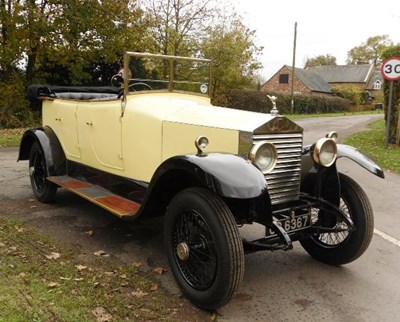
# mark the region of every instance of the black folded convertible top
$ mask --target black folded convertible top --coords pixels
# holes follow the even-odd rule
[[[27,91],[27,98],[31,101],[35,101],[42,97],[57,97],[57,93],[100,93],[119,94],[122,88],[107,86],[99,86],[95,87],[81,86],[55,86],[43,84],[33,84],[28,86]]]

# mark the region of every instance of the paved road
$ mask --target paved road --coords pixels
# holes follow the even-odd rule
[[[360,259],[343,267],[331,267],[312,260],[297,242],[290,252],[262,252],[246,255],[246,268],[244,282],[239,294],[229,303],[218,311],[219,315],[218,321],[227,322],[266,321],[377,321],[397,321],[400,309],[400,219],[397,209],[397,199],[400,194],[400,176],[386,172],[386,180],[379,179],[349,160],[339,160],[339,169],[354,178],[365,189],[371,200],[375,214],[376,233],[368,250]],[[34,201],[29,183],[26,162],[16,163],[17,149],[0,149],[0,216],[21,219],[60,240],[80,247],[89,254],[103,248],[115,258],[128,264],[134,261],[141,261],[145,264],[143,270],[158,266],[168,267],[162,245],[162,222],[156,220],[128,226],[108,213],[70,193],[62,191],[58,193],[57,203],[50,205],[42,205]],[[322,118],[298,121],[305,129],[305,144],[310,143],[331,130],[337,130],[342,136],[360,128],[372,120],[383,116],[360,116],[337,118]],[[169,272],[160,277],[163,287],[172,292],[179,292]],[[92,229],[95,233],[90,238],[85,232]]]

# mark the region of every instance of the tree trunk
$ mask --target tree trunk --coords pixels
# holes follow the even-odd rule
[[[400,117],[398,117],[397,128],[396,144],[399,148],[400,146]]]
[[[37,55],[37,48],[33,49],[32,48],[32,53],[28,55],[28,59],[26,71],[26,78],[27,84],[30,84],[32,80],[34,75],[34,71]]]

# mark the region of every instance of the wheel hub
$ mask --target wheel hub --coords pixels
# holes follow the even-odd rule
[[[190,254],[190,250],[188,245],[186,242],[182,242],[178,244],[176,248],[176,252],[178,257],[181,261],[187,261],[189,258]]]

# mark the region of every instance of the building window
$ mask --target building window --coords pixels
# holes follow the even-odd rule
[[[280,74],[279,77],[279,83],[282,84],[288,84],[289,82],[289,74]]]
[[[380,80],[376,80],[373,84],[373,89],[376,90],[380,90],[382,86],[382,82]]]

